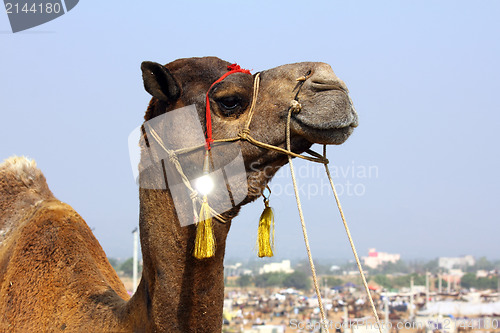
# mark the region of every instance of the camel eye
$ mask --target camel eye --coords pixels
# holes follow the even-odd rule
[[[221,108],[222,109],[226,111],[231,111],[235,109],[242,104],[240,98],[233,96],[231,96],[229,97],[222,98],[217,101],[219,105]]]

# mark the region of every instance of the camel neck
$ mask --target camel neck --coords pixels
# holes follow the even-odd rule
[[[129,310],[139,330],[166,332],[220,332],[222,328],[222,311],[224,296],[224,270],[223,263],[226,238],[231,222],[224,224],[214,222],[214,231],[217,243],[215,257],[199,260],[192,255],[196,230],[196,225],[181,227],[176,215],[172,199],[169,190],[156,190],[140,189],[140,231],[143,261],[142,279],[136,293],[129,303]]]

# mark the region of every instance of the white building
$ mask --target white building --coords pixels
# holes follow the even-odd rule
[[[438,261],[438,263],[439,267],[444,268],[450,270],[454,268],[464,268],[467,266],[471,266],[475,265],[475,261],[474,257],[470,255],[465,255],[467,256],[459,257],[440,257]]]
[[[290,260],[284,260],[280,263],[272,263],[266,264],[259,270],[259,274],[272,273],[278,272],[289,273],[293,273],[294,271],[295,270],[291,269],[291,264]]]
[[[484,270],[478,270],[476,273],[476,278],[484,278],[488,277],[489,273],[488,271]]]
[[[363,261],[364,261],[364,265],[374,269],[383,264],[388,262],[395,263],[400,260],[400,254],[391,254],[383,252],[377,252],[375,248],[371,248],[373,249],[369,249],[368,256],[369,257],[362,257]]]
[[[235,276],[250,275],[252,274],[252,270],[246,269],[243,267],[242,263],[237,263],[233,265],[225,265],[224,270],[225,277],[226,276]]]

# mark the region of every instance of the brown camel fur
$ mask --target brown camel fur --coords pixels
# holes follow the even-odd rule
[[[217,242],[216,253],[212,258],[200,260],[192,256],[196,226],[180,227],[169,190],[140,189],[140,232],[144,266],[141,281],[135,294],[130,298],[85,221],[69,206],[56,199],[50,191],[42,174],[31,160],[13,157],[0,164],[0,330],[11,332],[53,332],[58,331],[81,332],[221,332],[224,288],[223,265],[226,236],[232,223],[213,222]],[[255,112],[250,128],[255,139],[284,148],[287,110],[297,91],[297,78],[307,76],[299,95],[302,109],[291,118],[291,144],[293,152],[302,153],[314,143],[342,144],[357,125],[357,116],[349,101],[344,83],[338,79],[328,65],[321,63],[297,63],[263,71]],[[211,84],[227,72],[228,63],[216,57],[179,59],[164,66],[144,61],[142,68],[145,89],[153,96],[145,116],[146,120],[179,107],[195,104],[204,125],[205,95]],[[229,76],[210,90],[214,139],[233,137],[243,128],[253,93],[253,76],[238,72]],[[240,141],[246,169],[249,189],[247,198],[235,208],[223,214],[229,221],[237,215],[241,206],[256,199],[277,170],[287,162],[286,156]]]

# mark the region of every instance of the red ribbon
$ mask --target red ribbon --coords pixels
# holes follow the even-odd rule
[[[228,76],[235,73],[240,73],[251,74],[250,70],[242,69],[238,64],[232,64],[227,67],[228,72],[223,75],[211,85],[206,94],[206,146],[209,151],[211,148],[210,143],[214,141],[212,137],[212,128],[211,113],[209,97],[209,93],[213,86],[223,80]]]

